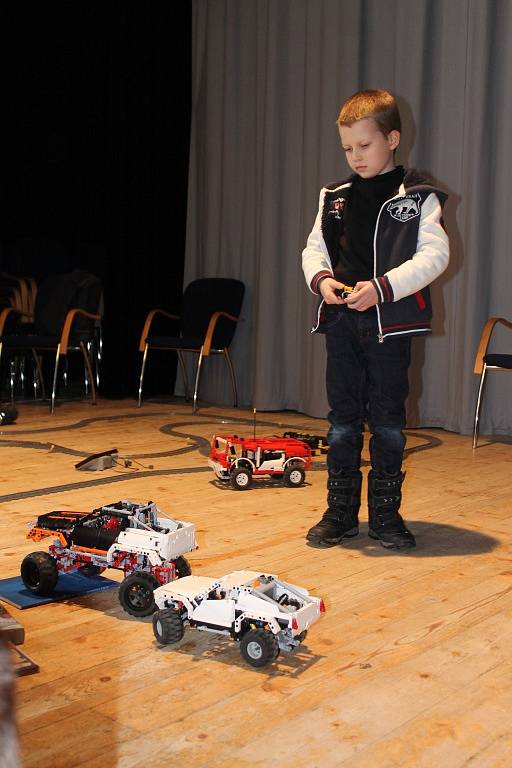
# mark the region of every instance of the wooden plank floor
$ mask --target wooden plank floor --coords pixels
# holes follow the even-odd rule
[[[470,438],[435,430],[409,431],[403,511],[419,543],[413,554],[390,554],[368,538],[365,511],[359,537],[344,545],[322,551],[305,546],[304,534],[323,512],[325,495],[325,457],[317,457],[305,487],[293,490],[265,481],[242,493],[214,485],[214,475],[206,468],[205,449],[213,433],[252,434],[252,413],[217,407],[204,408],[194,417],[188,405],[148,403],[139,411],[132,401],[63,404],[52,418],[44,407],[21,405],[18,423],[0,431],[0,579],[17,575],[22,557],[35,548],[26,538],[27,527],[36,515],[56,508],[86,510],[122,498],[156,501],[164,513],[196,523],[199,549],[189,556],[195,574],[215,576],[244,567],[272,571],[324,598],[327,610],[296,655],[281,654],[275,666],[255,671],[242,662],[237,645],[224,637],[188,629],[179,645],[159,649],[154,640],[150,619],[136,620],[123,613],[114,590],[23,611],[9,610],[26,628],[24,651],[40,665],[40,672],[17,680],[17,713],[24,767],[157,768],[170,764],[198,768],[277,766],[281,768],[479,766],[509,766],[512,747],[512,609],[511,494],[512,446],[504,440],[483,445],[473,453]],[[325,434],[325,422],[292,413],[258,413],[257,434],[281,434],[285,428]],[[77,472],[73,466],[82,456],[115,447],[133,465],[94,473]],[[113,570],[106,574],[119,581],[122,575]]]

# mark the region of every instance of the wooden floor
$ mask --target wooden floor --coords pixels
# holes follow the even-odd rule
[[[199,549],[189,556],[194,574],[217,576],[244,567],[274,572],[324,598],[327,610],[296,655],[281,654],[275,665],[258,672],[242,662],[237,644],[224,637],[188,629],[178,646],[157,647],[149,619],[135,620],[121,610],[115,589],[68,601],[11,613],[25,626],[26,640],[21,649],[38,663],[40,672],[17,680],[17,712],[24,766],[41,768],[192,766],[196,768],[275,766],[282,768],[380,767],[510,767],[512,750],[512,496],[512,446],[505,441],[484,444],[473,453],[470,438],[434,430],[409,431],[403,511],[419,543],[415,552],[409,555],[388,553],[368,538],[365,511],[359,537],[346,545],[324,550],[307,548],[303,535],[325,510],[325,457],[319,456],[304,488],[291,489],[264,482],[243,493],[217,486],[206,465],[205,448],[213,433],[251,434],[251,413],[217,407],[204,408],[194,417],[187,405],[148,403],[139,411],[132,401],[62,404],[52,418],[43,406],[21,406],[17,425],[2,428],[0,435],[0,579],[18,575],[20,560],[35,547],[26,537],[27,526],[38,514],[56,509],[87,510],[121,498],[156,501],[164,513],[196,524]],[[281,434],[286,428],[325,434],[325,422],[292,413],[258,413],[257,434]],[[73,464],[85,455],[112,448],[140,463],[96,473],[77,472]],[[120,581],[119,571],[106,574]]]

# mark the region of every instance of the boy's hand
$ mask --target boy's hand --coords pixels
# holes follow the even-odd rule
[[[346,301],[336,294],[335,291],[344,289],[344,284],[330,277],[324,277],[320,282],[318,289],[326,304],[344,304]]]
[[[358,311],[364,311],[378,303],[378,296],[375,287],[371,281],[361,281],[356,284],[352,293],[347,298],[345,302],[350,309],[354,309]]]

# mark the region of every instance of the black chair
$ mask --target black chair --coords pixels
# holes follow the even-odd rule
[[[154,350],[176,351],[184,382],[186,399],[189,400],[189,385],[183,353],[188,352],[198,355],[193,398],[193,411],[197,411],[197,400],[203,359],[213,354],[222,354],[228,367],[233,391],[234,406],[237,407],[238,402],[235,373],[228,350],[234,336],[243,300],[245,288],[241,281],[228,278],[206,278],[193,281],[187,287],[183,295],[181,315],[172,314],[164,310],[154,309],[150,311],[146,318],[140,339],[139,350],[143,355],[140,377],[138,405],[141,407],[144,376],[148,352]],[[154,319],[159,315],[175,322],[174,335],[151,335],[151,329]]]
[[[17,322],[21,325],[33,323],[33,316],[37,286],[34,279],[14,276],[3,272],[0,276],[0,311],[10,306],[16,310]],[[18,379],[24,389],[26,379],[25,372],[25,358],[22,354],[12,360],[9,374],[11,394],[13,400],[15,381]],[[0,390],[3,383],[0,379]]]
[[[95,357],[94,348],[97,343],[99,324],[101,320],[99,309],[102,305],[102,282],[95,276],[81,270],[75,270],[70,273],[52,276],[43,281],[38,289],[35,302],[33,324],[20,325],[17,321],[24,314],[14,307],[6,307],[0,314],[0,360],[3,355],[15,356],[31,353],[35,362],[38,376],[45,396],[44,379],[42,369],[41,353],[51,351],[55,356],[50,411],[54,413],[59,364],[60,360],[67,357],[71,351],[80,351],[83,356],[86,371],[85,380],[86,393],[90,384],[93,404],[96,402],[96,390],[91,361]]]
[[[490,318],[486,323],[482,332],[475,361],[474,374],[480,374],[480,381],[475,412],[473,435],[473,450],[477,447],[479,428],[479,420],[482,403],[482,398],[485,380],[487,372],[491,370],[506,371],[512,371],[512,354],[501,354],[497,353],[491,354],[487,352],[495,326],[501,324],[512,329],[512,322],[502,318]]]

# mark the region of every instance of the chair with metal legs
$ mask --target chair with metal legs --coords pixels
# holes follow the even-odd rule
[[[507,371],[512,372],[512,354],[488,353],[487,351],[491,341],[491,338],[497,324],[501,324],[507,328],[512,329],[512,322],[500,317],[495,317],[487,320],[482,332],[477,353],[475,360],[474,373],[480,375],[480,380],[476,405],[475,412],[473,434],[473,450],[477,447],[479,431],[479,423],[482,404],[484,387],[486,376],[488,371]]]
[[[51,276],[42,282],[38,290],[34,310],[33,327],[25,328],[13,326],[12,319],[23,314],[14,307],[5,307],[0,314],[0,362],[2,357],[11,357],[25,353],[33,356],[37,374],[45,396],[43,369],[41,362],[42,355],[48,352],[53,353],[54,357],[50,411],[54,412],[58,379],[59,364],[63,359],[67,360],[70,352],[77,351],[81,353],[84,361],[86,395],[90,385],[93,404],[96,402],[95,376],[91,359],[91,345],[96,344],[97,332],[97,325],[101,320],[101,315],[98,311],[102,301],[102,290],[101,281],[95,276],[80,270],[75,270],[70,273]]]
[[[146,317],[139,343],[139,350],[143,355],[139,382],[138,405],[141,406],[145,371],[149,351],[176,351],[183,379],[186,399],[189,400],[190,392],[184,353],[191,353],[198,356],[196,369],[193,396],[193,411],[197,411],[197,404],[203,361],[211,355],[222,354],[228,368],[233,394],[234,407],[238,405],[238,399],[235,374],[229,351],[236,330],[244,295],[245,287],[241,281],[229,278],[206,278],[193,281],[187,286],[183,296],[181,313],[179,316],[160,309],[152,309]],[[152,333],[153,323],[157,317],[174,322],[174,335],[156,335]]]

